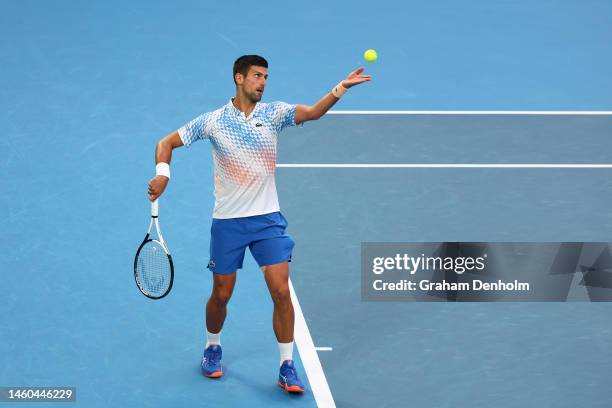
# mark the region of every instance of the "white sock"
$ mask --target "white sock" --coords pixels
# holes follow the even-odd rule
[[[278,343],[280,354],[280,364],[281,366],[283,362],[287,360],[292,360],[293,342],[294,341],[287,343]]]
[[[207,336],[207,341],[205,347],[205,349],[209,347],[211,345],[221,345],[220,340],[221,331],[218,333],[211,333],[207,331],[206,330]]]

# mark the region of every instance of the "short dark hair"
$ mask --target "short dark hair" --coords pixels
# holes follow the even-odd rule
[[[246,76],[250,67],[253,66],[260,66],[268,69],[268,63],[265,58],[258,55],[243,55],[237,59],[234,63],[233,70],[233,77],[235,84],[236,82],[235,77],[236,73],[240,73]]]

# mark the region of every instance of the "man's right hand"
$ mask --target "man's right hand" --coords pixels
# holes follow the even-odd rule
[[[148,197],[150,201],[156,200],[163,192],[168,184],[169,178],[164,176],[158,175],[151,179],[148,184]]]

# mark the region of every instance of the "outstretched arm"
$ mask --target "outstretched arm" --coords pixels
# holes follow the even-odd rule
[[[168,135],[158,142],[156,149],[156,164],[163,163],[170,164],[173,149],[183,146],[183,143],[177,131],[175,131]],[[161,195],[165,189],[169,181],[169,177],[162,175],[157,175],[148,182],[148,196],[149,200],[153,201]]]
[[[306,105],[296,105],[295,121],[297,125],[306,121],[319,119],[321,117],[336,103],[347,89],[359,84],[370,81],[371,79],[371,75],[361,75],[365,68],[358,68],[358,69],[350,73],[345,80],[341,81],[333,90],[325,95],[315,104],[310,106]]]

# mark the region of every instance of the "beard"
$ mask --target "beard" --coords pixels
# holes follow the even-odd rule
[[[262,93],[258,93],[257,91],[254,91],[246,94],[250,102],[255,103],[260,101],[263,95],[263,91]]]

